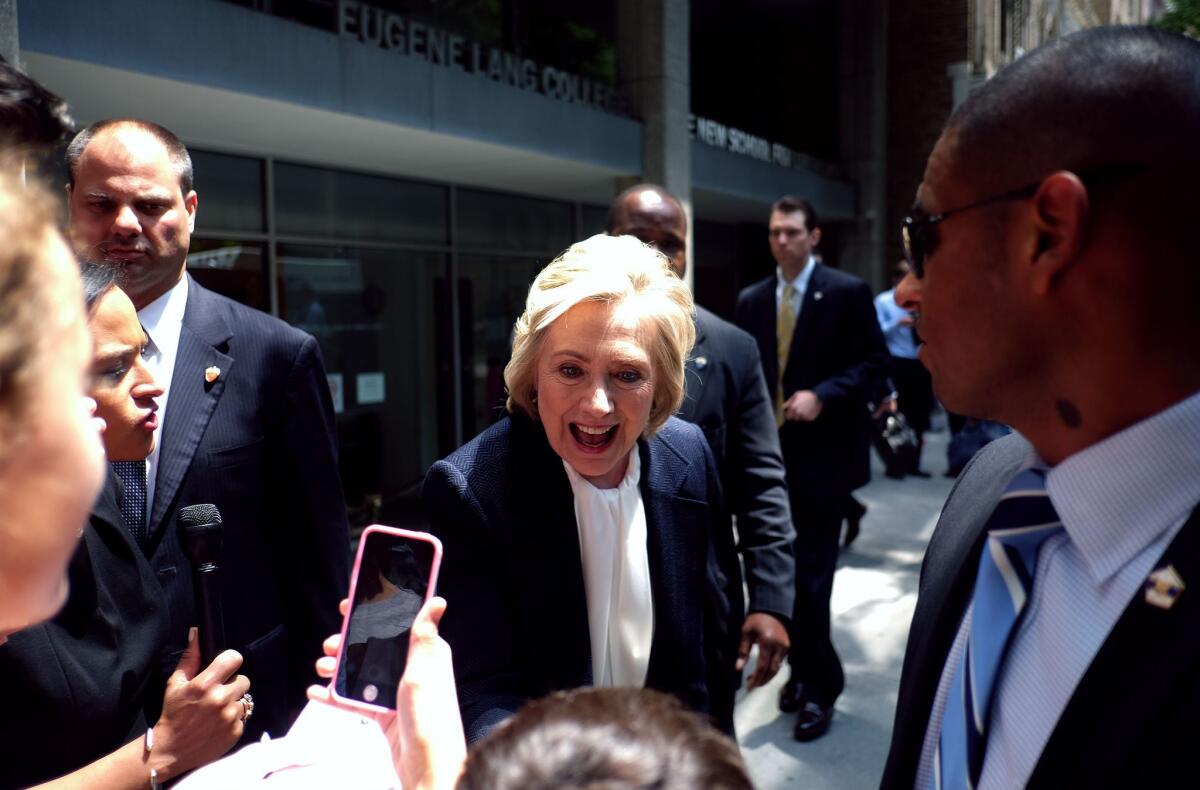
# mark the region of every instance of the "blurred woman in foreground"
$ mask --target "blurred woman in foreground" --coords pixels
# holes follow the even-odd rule
[[[239,738],[246,708],[239,700],[249,681],[232,677],[242,660],[233,650],[221,655],[202,673],[195,639],[177,670],[168,680],[159,669],[168,626],[158,581],[123,522],[120,484],[110,472],[84,529],[69,566],[70,591],[64,608],[46,624],[32,625],[13,634],[0,650],[0,728],[7,734],[0,743],[1,787],[22,787],[59,776],[46,787],[143,788],[154,778],[164,781],[222,754]],[[153,448],[157,406],[154,399],[163,393],[141,359],[147,340],[129,298],[117,287],[113,268],[90,266],[84,270],[84,296],[95,352],[89,360],[91,392],[97,402],[96,414],[105,421],[104,446],[110,460],[142,462]],[[55,738],[55,749],[43,748],[48,736]],[[158,717],[150,736],[146,724]]]

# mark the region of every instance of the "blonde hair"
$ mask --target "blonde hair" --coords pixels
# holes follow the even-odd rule
[[[668,259],[652,247],[631,236],[609,236],[600,234],[575,244],[544,268],[532,284],[523,313],[515,324],[512,356],[504,372],[508,392],[507,407],[510,412],[518,410],[537,420],[535,391],[536,368],[548,328],[575,306],[588,301],[630,308],[641,324],[651,330],[647,349],[654,371],[655,388],[649,420],[643,435],[652,436],[681,405],[684,394],[684,364],[695,342],[694,307],[690,292],[669,266]]]

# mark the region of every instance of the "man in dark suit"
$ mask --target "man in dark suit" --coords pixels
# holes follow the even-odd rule
[[[789,660],[792,672],[780,695],[780,710],[799,712],[793,737],[804,742],[821,736],[829,729],[834,703],[844,686],[844,673],[830,637],[830,600],[838,552],[838,541],[848,493],[869,481],[869,424],[867,404],[885,374],[886,348],[876,320],[871,290],[863,280],[818,263],[812,254],[821,237],[815,210],[807,201],[788,196],[776,202],[770,215],[769,242],[778,267],[775,274],[741,291],[737,305],[736,322],[757,340],[766,381],[773,393],[795,529],[796,589]]]
[[[324,638],[338,629],[337,603],[348,588],[349,547],[344,502],[338,475],[331,402],[320,352],[314,339],[278,320],[206,290],[186,275],[186,259],[197,210],[190,155],[174,134],[155,124],[132,119],[100,122],[82,131],[68,147],[70,229],[80,256],[120,266],[123,285],[151,339],[151,363],[166,392],[160,403],[160,440],[148,463],[116,469],[141,508],[126,514],[127,525],[146,553],[162,586],[172,618],[166,668],[172,668],[183,650],[189,626],[197,624],[189,564],[175,534],[178,509],[201,502],[217,505],[225,524],[219,561],[227,643],[245,656],[244,671],[253,681],[256,710],[245,731],[250,739],[265,731],[280,736],[301,704]]]
[[[1200,596],[1188,589],[1200,579],[1200,316],[1194,301],[1200,285],[1193,193],[1200,170],[1200,43],[1161,30],[1098,27],[1050,42],[1006,67],[955,111],[929,158],[912,215],[905,220],[906,252],[913,270],[897,289],[896,302],[918,314],[922,359],[946,408],[1013,425],[1018,433],[991,443],[967,465],[949,498],[926,553],[903,670],[884,787],[1194,786],[1200,773],[1194,754],[1200,688]]]
[[[711,713],[721,728],[732,733],[734,698],[751,646],[758,644],[759,660],[747,683],[750,689],[767,683],[777,672],[789,649],[787,625],[791,615],[794,592],[793,532],[782,461],[768,394],[753,337],[696,304],[696,343],[687,364],[685,401],[678,416],[701,427],[716,459],[729,510],[736,519],[737,539],[735,546],[733,522],[728,520],[715,538],[718,562],[714,590],[720,593],[713,609],[717,613],[718,653],[713,657],[709,684]],[[687,267],[687,218],[678,200],[656,184],[639,184],[620,193],[609,209],[608,232],[612,235],[631,235],[655,247],[669,259],[672,267],[682,279]],[[745,562],[749,605],[743,603],[743,580],[737,552]]]

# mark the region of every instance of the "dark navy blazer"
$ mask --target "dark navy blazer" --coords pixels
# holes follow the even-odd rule
[[[553,691],[592,684],[591,650],[584,584],[572,490],[561,459],[550,448],[541,425],[521,416],[506,417],[428,470],[423,495],[432,530],[444,543],[444,559],[438,589],[449,605],[440,630],[452,647],[459,698],[468,740],[473,742],[528,701]],[[674,694],[693,710],[708,711],[704,650],[707,564],[710,538],[725,515],[714,460],[700,429],[672,417],[654,438],[640,441],[641,489],[648,527],[648,550],[655,620],[646,687]]]
[[[346,510],[338,470],[332,403],[319,347],[313,337],[271,316],[215,294],[191,280],[166,411],[150,529],[150,559],[166,595],[171,617],[171,647],[164,666],[172,669],[185,644],[188,627],[196,624],[190,568],[175,536],[178,509],[203,502],[217,505],[225,524],[219,562],[227,646],[242,651],[257,707],[247,727],[247,741],[266,730],[277,736],[286,733],[289,714],[304,704],[304,687],[315,680],[313,663],[320,655],[323,638],[341,629],[337,606],[348,590],[349,546]],[[204,373],[210,367],[220,368],[220,374],[210,383]]]
[[[837,497],[867,483],[870,478],[869,453],[870,423],[867,405],[886,375],[887,349],[874,312],[873,295],[864,280],[819,263],[815,267],[805,292],[784,371],[783,390],[785,399],[798,390],[812,389],[824,404],[819,418],[812,422],[787,421],[779,432],[789,487],[812,497]],[[767,386],[773,392],[778,377],[776,279],[775,274],[744,289],[738,296],[735,323],[755,337],[758,344]]]

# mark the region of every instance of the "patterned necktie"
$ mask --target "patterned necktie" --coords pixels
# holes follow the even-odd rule
[[[1031,593],[1039,548],[1045,540],[1063,528],[1045,489],[1045,471],[1032,469],[1020,473],[1007,487],[987,525],[988,533],[977,573],[967,645],[951,685],[935,760],[934,789],[973,788],[978,784],[984,760],[992,694],[1011,636]]]
[[[147,539],[146,512],[147,485],[146,480],[146,461],[114,461],[110,464],[124,487],[124,496],[121,503],[121,510],[127,529],[139,545],[144,547]]]
[[[777,385],[775,391],[775,410],[777,427],[781,427],[784,422],[783,401],[783,376],[790,350],[796,323],[797,317],[793,302],[797,290],[792,283],[785,283],[783,290],[777,317],[777,354],[778,366]]]

